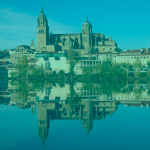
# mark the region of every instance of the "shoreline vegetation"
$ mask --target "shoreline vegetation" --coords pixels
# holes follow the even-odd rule
[[[14,72],[11,72],[11,77],[7,79],[10,80],[14,80],[23,81],[30,80],[28,81],[34,80],[43,81],[43,80],[67,82],[74,82],[78,81],[85,82],[83,81],[101,82],[99,83],[108,82],[118,81],[127,82],[131,82],[131,83],[137,80],[141,82],[146,82],[150,81],[150,69],[147,69],[150,67],[150,63],[149,61],[147,65],[148,67],[147,68],[142,66],[141,62],[137,59],[135,63],[133,65],[127,64],[129,63],[123,64],[117,64],[113,63],[109,60],[103,61],[102,64],[99,64],[93,67],[89,66],[83,68],[82,70],[83,74],[78,75],[74,73],[74,69],[75,65],[79,60],[78,54],[74,53],[73,55],[68,53],[66,56],[70,61],[70,72],[66,73],[62,70],[60,70],[57,74],[56,71],[55,71],[43,69],[42,67],[34,66],[29,66],[26,56],[22,56],[19,60],[17,66],[18,71]]]
[[[16,91],[17,91],[19,99],[23,100],[23,102],[26,102],[27,101],[28,95],[34,91],[44,91],[44,89],[52,87],[58,87],[63,88],[67,85],[65,84],[69,84],[69,92],[68,99],[71,104],[73,100],[74,103],[76,103],[81,99],[81,95],[78,95],[76,88],[76,85],[79,83],[83,84],[82,85],[82,90],[87,92],[90,98],[90,95],[93,96],[93,92],[98,94],[99,95],[107,95],[107,97],[111,97],[115,94],[121,94],[119,93],[130,95],[130,93],[134,93],[134,97],[135,95],[137,102],[142,96],[142,92],[145,91],[145,85],[147,88],[147,94],[150,95],[150,82],[148,81],[144,83],[138,80],[133,81],[135,82],[130,83],[125,81],[126,80],[118,81],[113,80],[110,82],[108,81],[104,82],[100,82],[86,81],[79,82],[74,80],[73,82],[68,82],[68,83],[61,81],[41,80],[40,79],[37,83],[37,80],[29,80],[27,81],[21,80],[15,81],[17,80],[10,80],[10,85],[16,87]]]

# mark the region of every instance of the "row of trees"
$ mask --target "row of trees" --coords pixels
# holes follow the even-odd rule
[[[103,79],[105,78],[106,79],[120,79],[118,78],[122,79],[126,79],[127,77],[126,69],[125,71],[121,66],[122,65],[118,65],[117,63],[117,65],[112,63],[110,60],[105,60],[107,61],[103,61],[102,63],[95,66],[90,67],[86,67],[83,69],[83,73],[85,77],[93,78],[93,75],[95,78],[95,74],[98,78],[99,77]]]
[[[138,58],[133,65],[127,63],[121,64],[116,64],[109,60],[109,59],[107,60],[100,63],[102,64],[98,64],[94,66],[90,66],[90,65],[86,67],[82,70],[83,74],[81,76],[89,79],[97,77],[108,79],[123,79],[125,80],[130,76],[138,79],[142,77],[146,77],[149,78],[150,76],[150,71],[148,71],[145,73],[141,72],[142,68],[143,68],[142,64]],[[60,72],[56,74],[56,72],[54,71],[49,70],[45,70],[41,67],[35,66],[37,67],[30,67],[28,64],[28,62],[26,56],[21,56],[18,62],[17,69],[18,67],[18,73],[16,72],[12,72],[12,78],[18,78],[22,80],[23,79],[24,80],[28,78],[37,79],[41,79],[60,78],[62,81],[65,75],[66,76],[65,72],[62,70],[60,70]],[[78,63],[80,59],[80,58],[78,53],[74,51],[68,51],[66,54],[66,56],[70,63],[70,72],[68,75],[74,76],[78,77],[74,74],[74,68],[77,62]],[[148,63],[148,66],[150,66],[150,63]]]

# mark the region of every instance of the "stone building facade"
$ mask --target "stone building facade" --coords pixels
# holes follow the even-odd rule
[[[88,18],[85,19],[87,20],[83,23],[82,28],[82,32],[81,32],[74,34],[49,34],[49,30],[48,21],[46,16],[44,13],[43,9],[41,9],[41,12],[38,18],[37,23],[37,51],[48,51],[52,52],[57,51],[74,50],[80,53],[81,54],[86,54],[90,53],[91,50],[98,52],[114,52],[114,50],[117,46],[117,44],[112,40],[111,36],[108,38],[106,38],[104,34],[97,33],[93,33],[92,30],[92,25],[88,20]]]

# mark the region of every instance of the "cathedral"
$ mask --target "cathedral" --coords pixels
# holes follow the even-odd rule
[[[37,20],[37,51],[41,51],[56,52],[61,51],[72,50],[76,51],[80,54],[87,54],[91,52],[92,51],[96,53],[114,52],[114,50],[117,46],[117,44],[112,40],[111,36],[108,38],[106,38],[104,34],[98,33],[93,33],[92,30],[92,25],[88,20],[88,18],[85,19],[87,20],[83,23],[82,28],[82,32],[77,33],[73,34],[49,34],[49,30],[48,21],[46,16],[44,13],[43,9],[41,9],[41,12]]]

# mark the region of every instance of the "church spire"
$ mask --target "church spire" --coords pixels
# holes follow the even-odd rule
[[[44,13],[43,8],[41,8],[41,13]]]
[[[44,13],[43,8],[43,4],[42,2],[41,9],[41,13]]]

